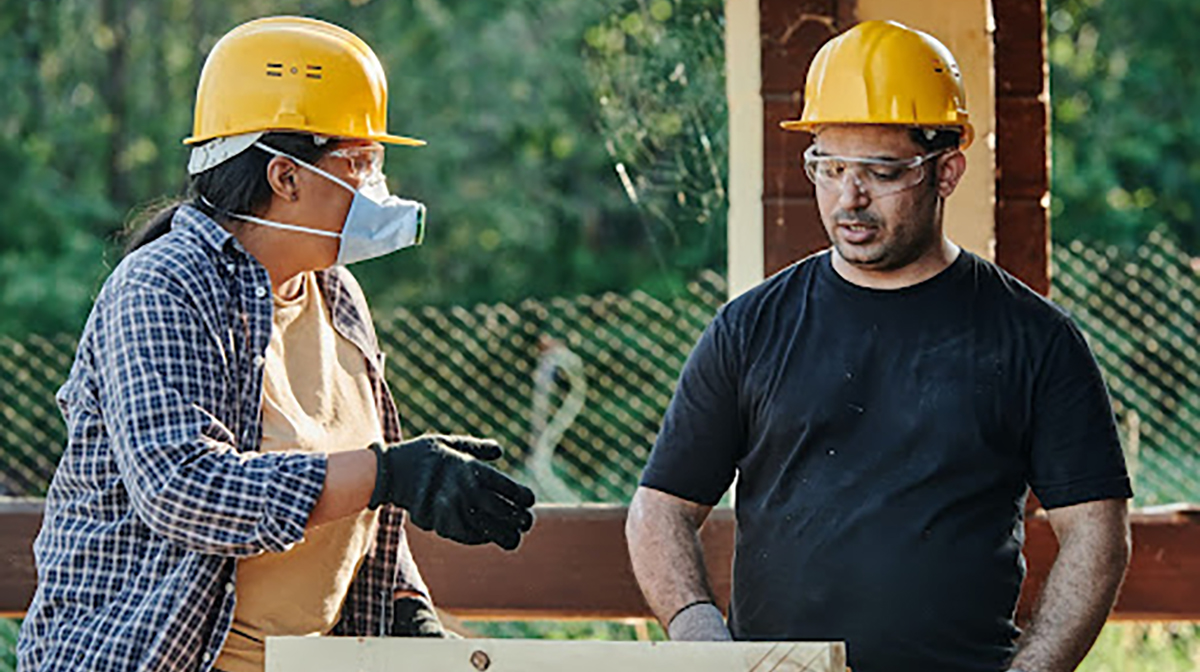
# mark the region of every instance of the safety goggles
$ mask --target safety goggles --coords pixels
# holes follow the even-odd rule
[[[383,171],[384,159],[384,149],[377,145],[361,145],[338,148],[330,151],[325,155],[348,163],[349,176],[360,183],[368,183],[385,179]]]
[[[847,177],[851,178],[858,189],[871,198],[882,197],[915,187],[923,181],[927,171],[922,169],[924,164],[948,150],[941,150],[907,159],[888,159],[818,155],[815,146],[810,146],[803,154],[806,175],[820,189],[839,191],[844,190]]]

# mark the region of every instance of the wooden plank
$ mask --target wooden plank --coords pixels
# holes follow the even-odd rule
[[[497,639],[437,640],[389,638],[333,638],[289,637],[267,639],[266,672],[332,672],[336,671],[377,672],[400,670],[459,672],[558,672],[566,668],[575,672],[650,671],[683,672],[845,672],[845,648],[842,643],[814,642],[735,642],[731,643],[568,641]]]
[[[0,617],[20,617],[32,598],[36,585],[36,574],[31,545],[41,525],[43,503],[41,499],[27,498],[0,498]]]
[[[508,554],[491,548],[463,547],[414,530],[411,539],[413,550],[437,603],[452,614],[473,618],[550,619],[650,617],[629,567],[624,538],[625,507],[607,506],[537,506],[538,522],[517,553]],[[1200,505],[1134,513],[1131,517],[1135,554],[1113,618],[1137,620],[1200,620]],[[0,614],[20,617],[33,593],[35,582],[31,545],[41,521],[41,501],[0,499]],[[729,593],[735,526],[732,510],[717,509],[702,532],[711,581],[724,609]],[[1058,548],[1046,519],[1035,516],[1028,521],[1026,549],[1029,573],[1019,613],[1027,616]]]
[[[630,567],[624,534],[625,507],[613,506],[549,506],[537,506],[537,522],[517,553],[507,553],[495,547],[471,547],[453,544],[410,526],[410,547],[440,608],[465,618],[559,618],[566,617],[615,618],[645,617],[649,613]],[[716,510],[702,532],[710,580],[723,609],[727,607],[733,547],[733,515],[731,510]]]

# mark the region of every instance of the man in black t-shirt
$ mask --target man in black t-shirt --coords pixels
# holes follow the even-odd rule
[[[967,167],[962,150],[972,140],[960,78],[951,53],[934,38],[893,23],[865,22],[827,44],[813,60],[801,119],[784,125],[816,135],[804,161],[833,248],[792,265],[721,309],[687,362],[628,516],[627,531],[633,568],[649,603],[674,639],[845,640],[854,672],[1062,672],[1073,670],[1091,646],[1114,601],[1129,555],[1127,502],[1131,492],[1105,386],[1083,336],[1065,313],[1002,270],[943,237],[942,208]],[[731,612],[727,627],[705,582],[697,530],[736,477],[737,532]],[[1045,508],[1061,547],[1030,628],[1022,634],[1012,622],[1024,572],[1024,504],[1031,488]]]

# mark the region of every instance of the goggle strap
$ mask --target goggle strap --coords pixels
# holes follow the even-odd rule
[[[851,163],[889,166],[893,167],[916,168],[933,158],[947,151],[947,149],[939,150],[907,159],[881,159],[865,157],[846,157],[827,155],[816,155],[814,146],[810,146],[804,153],[805,163],[820,160],[830,160]]]

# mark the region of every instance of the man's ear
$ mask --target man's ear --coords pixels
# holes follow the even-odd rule
[[[940,198],[945,199],[953,193],[966,170],[966,158],[961,150],[955,149],[940,158],[937,165],[937,190]]]
[[[297,166],[290,158],[275,155],[268,163],[266,169],[268,183],[276,196],[286,201],[294,201],[298,198],[296,179]]]

